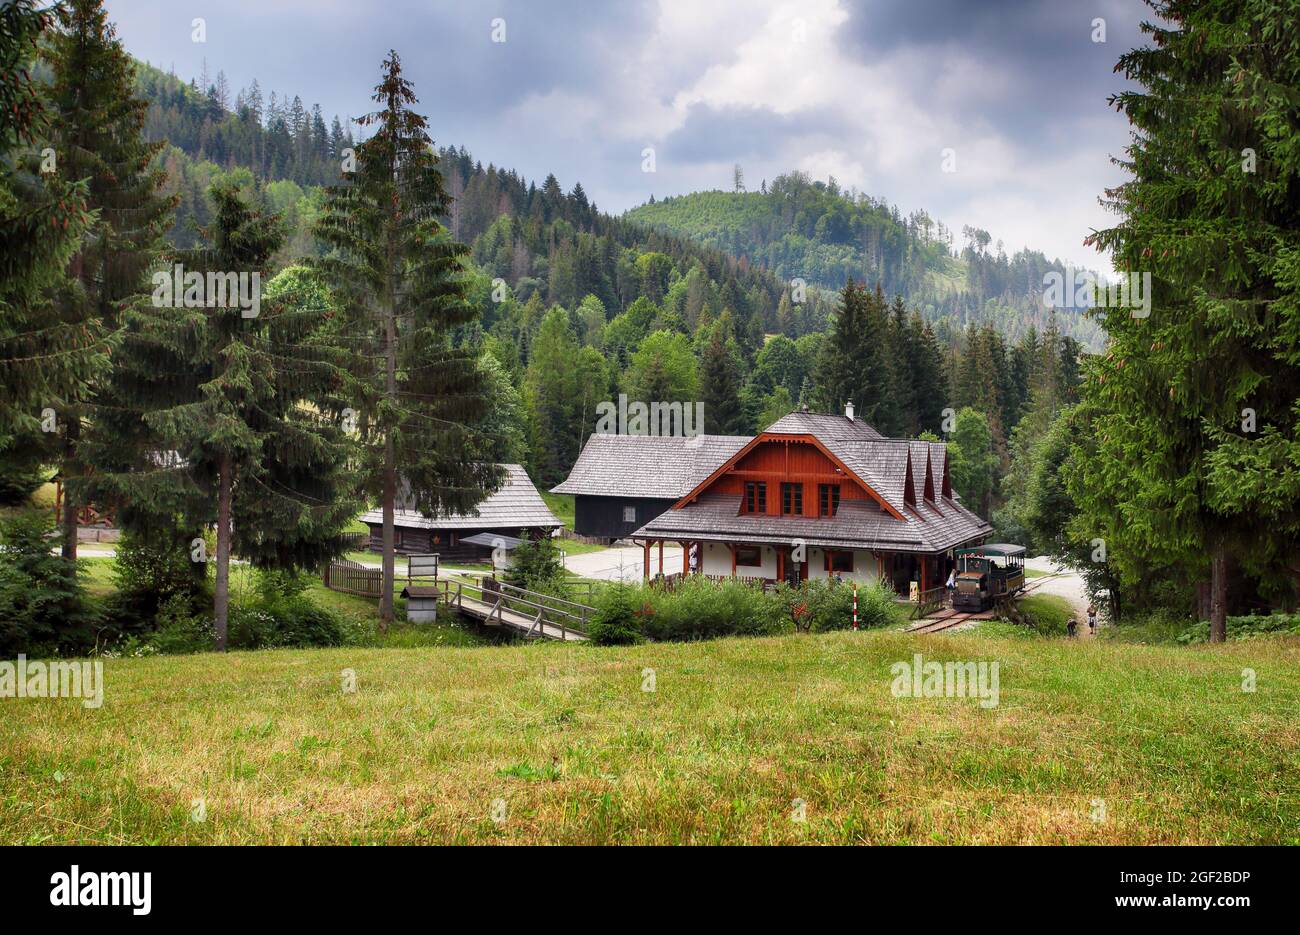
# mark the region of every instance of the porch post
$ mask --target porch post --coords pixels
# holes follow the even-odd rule
[[[665,572],[663,550],[664,544],[664,540],[660,539],[658,543],[658,571],[661,576],[664,576]]]
[[[648,581],[650,576],[649,573],[650,551],[650,544],[648,539],[643,541],[643,580]]]
[[[678,542],[681,547],[683,552],[683,561],[682,572],[684,578],[689,574],[689,556],[690,548],[689,543],[685,541]]]

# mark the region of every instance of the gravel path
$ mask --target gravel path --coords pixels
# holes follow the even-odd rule
[[[1056,564],[1052,559],[1046,556],[1033,557],[1025,560],[1025,568],[1044,572],[1054,575],[1049,578],[1028,578],[1026,584],[1033,587],[1033,593],[1058,595],[1068,600],[1074,610],[1078,624],[1078,637],[1086,639],[1093,637],[1087,626],[1087,609],[1089,601],[1082,577],[1075,571]],[[1104,625],[1099,615],[1099,627]]]

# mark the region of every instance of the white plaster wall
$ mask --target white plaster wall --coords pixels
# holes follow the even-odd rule
[[[869,551],[854,550],[854,572],[840,574],[845,581],[856,581],[863,585],[875,582],[878,577],[878,568],[875,556]],[[809,558],[808,580],[823,579],[830,577],[826,571],[823,550],[819,548],[810,548],[808,552]]]
[[[732,572],[730,548],[724,543],[705,543],[703,547],[703,573],[711,575],[730,576]],[[844,580],[868,584],[878,579],[876,557],[869,551],[855,551],[854,572],[842,574]],[[777,578],[777,555],[774,547],[763,546],[763,563],[761,567],[737,566],[736,575],[744,577],[763,577],[773,579]],[[808,551],[808,580],[828,578],[827,573],[824,569],[823,549],[811,547]]]
[[[722,543],[704,543],[703,574],[729,576],[732,575],[731,552],[728,546]],[[742,577],[756,577],[777,578],[777,560],[775,548],[769,546],[762,546],[762,566],[750,566],[736,565],[736,575]]]

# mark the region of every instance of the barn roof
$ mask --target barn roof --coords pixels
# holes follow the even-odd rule
[[[606,496],[662,498],[676,500],[691,490],[750,441],[750,436],[701,435],[690,437],[615,435],[593,434],[588,440],[566,480],[552,489],[554,493]]]
[[[550,511],[523,467],[517,464],[501,465],[506,475],[501,487],[479,504],[474,512],[467,514],[454,513],[433,518],[426,517],[410,508],[409,488],[404,486],[398,497],[398,508],[395,514],[395,525],[408,528],[441,529],[492,529],[516,527],[536,527],[553,528],[562,526],[561,521]],[[361,521],[368,524],[382,524],[382,510],[374,509],[362,514]]]

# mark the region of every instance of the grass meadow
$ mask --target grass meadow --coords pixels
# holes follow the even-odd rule
[[[105,703],[94,711],[73,700],[0,700],[0,843],[913,843],[1227,844],[1300,842],[1300,640],[1287,638],[1193,647],[1000,637],[995,630],[947,636],[875,631],[624,647],[541,645],[284,650],[104,660]],[[999,662],[1000,704],[984,709],[975,698],[894,698],[890,666],[918,653],[935,660]],[[355,692],[344,691],[344,669],[355,672]],[[1243,671],[1254,671],[1254,692],[1243,691]]]

